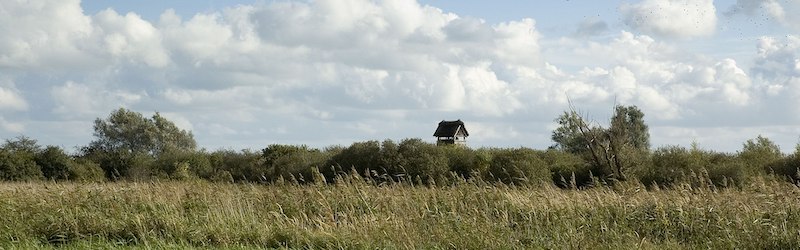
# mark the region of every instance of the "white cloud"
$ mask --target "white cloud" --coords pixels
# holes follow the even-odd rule
[[[24,98],[17,93],[18,92],[8,88],[0,87],[0,110],[18,110],[16,111],[26,110],[28,107],[28,105]]]
[[[77,117],[86,118],[100,115],[120,107],[127,107],[142,100],[143,94],[132,93],[119,90],[106,90],[101,87],[78,83],[71,81],[67,81],[64,85],[51,87],[50,93],[54,101],[56,106],[53,111],[66,117],[74,118]]]
[[[645,0],[635,4],[623,4],[620,8],[625,23],[632,28],[651,34],[668,37],[689,38],[687,37],[709,36],[713,34],[715,30],[717,22],[716,9],[712,0]]]
[[[282,1],[251,5],[242,5],[182,18],[171,10],[164,11],[156,22],[145,20],[135,13],[120,14],[111,9],[84,16],[77,1],[15,2],[0,6],[9,15],[0,17],[0,65],[13,84],[0,85],[0,110],[41,112],[56,124],[64,120],[89,121],[121,106],[147,113],[159,111],[184,129],[193,129],[201,145],[265,146],[259,143],[310,143],[321,145],[367,139],[418,137],[426,138],[439,120],[461,118],[474,125],[471,131],[482,144],[502,145],[510,140],[538,145],[550,145],[548,123],[567,107],[568,99],[594,117],[605,118],[614,103],[639,105],[655,127],[730,126],[735,127],[758,126],[758,122],[743,118],[739,113],[760,114],[758,110],[795,105],[800,96],[800,44],[795,37],[760,39],[753,69],[743,70],[733,59],[704,57],[664,37],[695,37],[713,34],[716,18],[712,1],[646,1],[622,7],[626,23],[647,36],[625,31],[593,37],[608,28],[603,21],[587,19],[582,36],[546,39],[537,29],[537,21],[529,19],[492,24],[480,19],[463,17],[409,0],[321,0],[317,1]],[[4,112],[1,127],[8,131],[20,130],[31,123]],[[661,132],[661,141],[681,136]],[[772,117],[770,122],[787,122]]]
[[[1,128],[6,131],[13,133],[19,133],[24,132],[25,128],[24,124],[15,122],[11,122],[7,121],[4,117],[0,116],[0,128]]]
[[[100,45],[104,47],[111,57],[118,58],[126,58],[133,63],[143,63],[148,66],[157,68],[166,67],[170,61],[169,55],[162,46],[162,40],[160,31],[135,13],[129,13],[124,16],[120,15],[112,9],[107,9],[94,16],[93,20],[97,27],[96,31],[102,33],[103,41]]]
[[[89,38],[93,30],[90,17],[84,16],[78,0],[51,0],[49,1],[4,1],[0,8],[0,25],[3,39],[0,39],[0,66],[15,68],[31,68],[40,69],[39,66],[48,69],[65,67],[72,68],[91,60],[92,54],[87,52],[79,41]]]

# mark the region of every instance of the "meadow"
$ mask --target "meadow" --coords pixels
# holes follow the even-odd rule
[[[786,181],[763,176],[736,188],[718,188],[710,183],[682,183],[668,189],[650,188],[633,181],[579,189],[563,189],[550,185],[531,187],[482,182],[479,178],[443,185],[415,185],[410,182],[389,182],[377,183],[352,175],[340,178],[334,184],[316,183],[302,185],[287,181],[269,184],[217,183],[202,181],[107,182],[101,183],[53,182],[8,182],[0,184],[0,248],[218,248],[241,249],[255,248],[394,249],[690,249],[697,248],[800,249],[800,188]]]

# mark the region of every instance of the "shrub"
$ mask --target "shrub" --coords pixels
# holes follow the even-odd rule
[[[551,175],[549,170],[545,161],[539,158],[536,151],[529,149],[522,148],[518,149],[507,149],[493,150],[491,160],[486,177],[490,180],[497,180],[507,184],[540,185],[550,181]]]
[[[19,152],[14,152],[0,147],[0,180],[18,181],[43,179],[43,175],[40,169],[35,162],[32,155]]]
[[[430,179],[439,182],[444,181],[449,171],[448,160],[441,148],[433,144],[425,142],[417,138],[412,139],[405,139],[398,145],[398,152],[403,159],[405,165],[397,166],[402,168],[392,168],[395,170],[390,174],[397,176],[404,174],[411,178],[418,178],[427,183]]]
[[[247,150],[238,151],[228,150],[219,150],[212,153],[208,158],[209,161],[212,167],[215,171],[213,175],[215,179],[226,172],[229,174],[234,181],[247,181],[262,182],[267,181],[266,174],[267,174],[267,170],[260,154]],[[226,177],[220,177],[223,179]]]
[[[172,179],[182,180],[198,178],[210,179],[214,172],[209,159],[209,154],[202,152],[188,151],[186,150],[172,149],[159,154],[155,160],[153,168],[156,173],[155,176],[167,176]]]
[[[381,156],[381,147],[378,141],[368,141],[364,142],[357,142],[342,150],[337,154],[333,155],[325,167],[321,168],[323,175],[330,179],[339,174],[346,174],[353,170],[362,175],[367,174],[369,170],[379,170],[385,173],[385,170],[380,169],[381,163],[380,154]]]
[[[769,167],[783,158],[783,154],[775,143],[768,139],[759,135],[757,138],[748,140],[743,144],[743,148],[737,155],[740,161],[747,166],[748,174],[754,175],[762,171],[769,172]]]
[[[794,183],[800,183],[800,154],[796,153],[770,163],[767,166],[770,172],[775,175],[786,178]]]
[[[44,178],[51,180],[64,180],[69,178],[69,166],[72,161],[71,157],[64,152],[61,148],[53,146],[47,146],[45,149],[40,151],[35,154],[35,162],[41,169]]]
[[[697,149],[688,150],[682,147],[676,146],[668,146],[657,149],[653,154],[651,165],[646,166],[637,172],[640,182],[648,185],[653,184],[666,187],[670,186],[683,182],[694,185],[700,185],[713,184],[717,186],[727,186],[733,183],[739,185],[746,181],[746,177],[745,173],[746,165],[739,161],[734,156],[722,153]]]
[[[466,179],[474,177],[480,178],[487,170],[489,161],[488,153],[481,151],[477,151],[466,147],[455,145],[444,145],[440,147],[448,160],[449,170],[459,177]]]
[[[101,182],[106,180],[105,175],[102,169],[99,165],[93,162],[85,160],[80,159],[76,160],[69,161],[67,165],[68,169],[68,179],[73,181],[86,182]]]
[[[329,157],[323,152],[317,149],[310,149],[306,146],[281,145],[275,144],[262,150],[262,156],[264,159],[264,163],[268,170],[269,175],[266,177],[270,180],[273,181],[280,177],[287,179],[295,178],[302,183],[314,181],[314,177],[313,168],[318,168],[327,162]]]
[[[583,187],[591,184],[593,174],[591,165],[580,156],[560,150],[551,149],[542,153],[541,157],[549,167],[552,181],[555,185],[562,188],[577,187]]]
[[[6,140],[0,149],[0,180],[9,180],[13,181],[30,180],[43,179],[43,174],[40,168],[35,161],[35,155],[41,150],[36,141],[23,136],[21,136],[11,140]]]
[[[668,146],[659,148],[652,153],[651,164],[644,167],[638,170],[639,181],[647,185],[654,184],[661,186],[670,186],[679,181],[688,174],[693,171],[699,170],[696,162],[694,162],[687,149],[679,146]]]

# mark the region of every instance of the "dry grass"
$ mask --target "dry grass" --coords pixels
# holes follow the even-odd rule
[[[540,248],[649,248],[745,248],[796,249],[800,246],[800,188],[783,182],[760,179],[741,189],[692,188],[686,185],[670,190],[648,190],[637,184],[620,184],[613,188],[597,188],[585,190],[562,190],[550,187],[524,188],[473,183],[444,187],[413,187],[403,184],[377,186],[356,180],[334,185],[258,185],[191,182],[78,184],[74,183],[0,183],[0,248],[62,246],[80,248],[133,247],[152,248],[174,247],[283,248],[417,248],[477,249]]]

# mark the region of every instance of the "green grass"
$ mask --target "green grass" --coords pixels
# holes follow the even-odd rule
[[[800,189],[784,182],[759,179],[740,189],[691,188],[688,184],[668,190],[648,190],[637,184],[623,183],[611,188],[602,187],[585,190],[565,190],[549,187],[532,188],[488,185],[484,183],[466,183],[445,187],[414,187],[404,184],[374,185],[354,180],[334,185],[260,185],[189,182],[79,184],[75,183],[0,183],[0,248],[178,248],[205,247],[237,249],[248,248],[322,248],[371,249],[375,248],[474,249],[545,248],[615,249],[624,248],[665,249],[698,248],[800,249]]]

